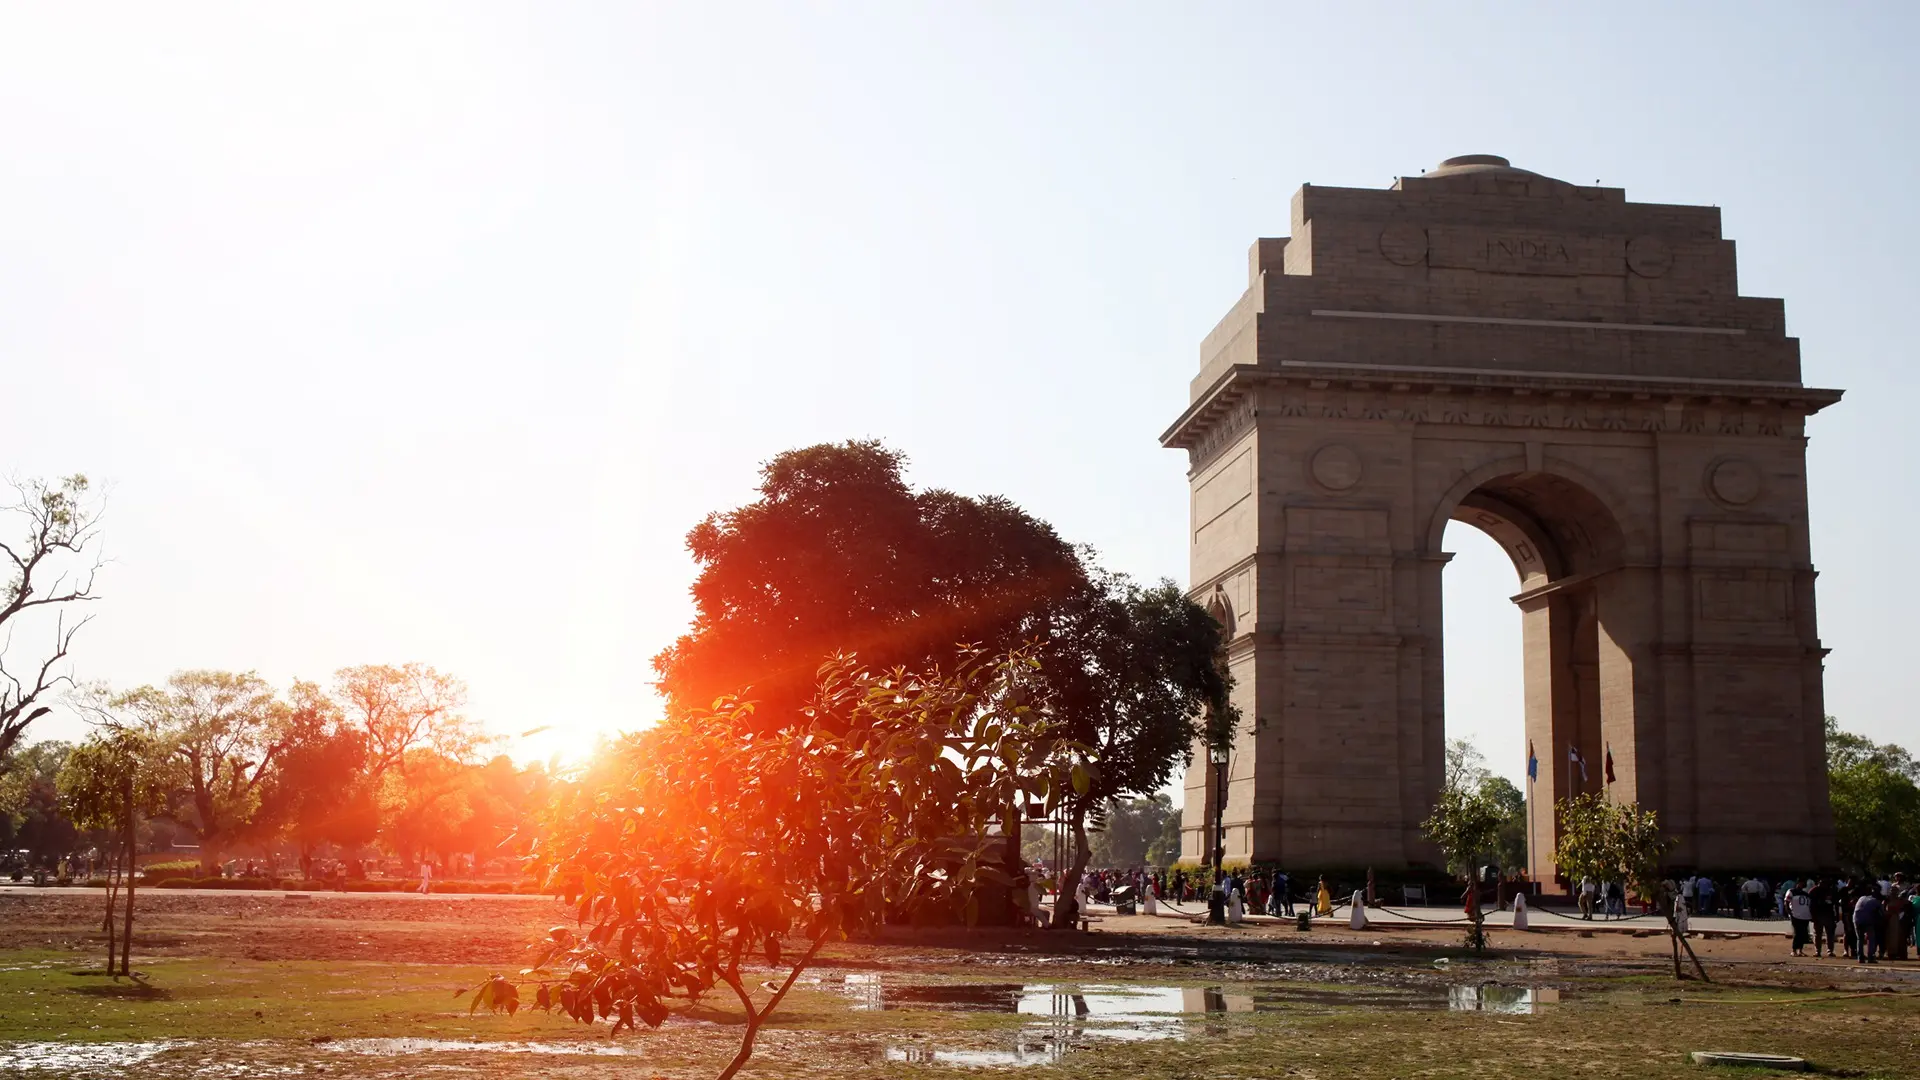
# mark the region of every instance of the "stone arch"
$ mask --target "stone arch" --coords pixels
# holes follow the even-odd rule
[[[1206,607],[1207,612],[1222,628],[1224,640],[1231,641],[1236,633],[1235,617],[1231,602],[1222,584],[1216,584],[1214,589],[1207,602]]]
[[[1488,460],[1460,477],[1434,504],[1425,529],[1425,552],[1442,552],[1445,527],[1453,520],[1462,520],[1489,534],[1509,553],[1526,589],[1575,573],[1591,573],[1646,560],[1646,539],[1638,516],[1605,479],[1560,458],[1530,463],[1526,455],[1514,454]]]

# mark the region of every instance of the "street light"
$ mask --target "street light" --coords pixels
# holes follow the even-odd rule
[[[1213,832],[1215,843],[1212,854],[1213,879],[1217,896],[1222,876],[1224,853],[1224,806],[1227,790],[1227,767],[1229,760],[1229,751],[1225,745],[1217,745],[1209,748],[1209,759],[1215,770],[1215,808]],[[1221,925],[1225,923],[1225,903],[1210,903],[1209,924]]]

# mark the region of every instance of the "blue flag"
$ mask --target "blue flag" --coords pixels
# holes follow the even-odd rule
[[[1534,752],[1533,744],[1529,740],[1528,747],[1527,774],[1530,781],[1536,781],[1538,772],[1538,762]]]

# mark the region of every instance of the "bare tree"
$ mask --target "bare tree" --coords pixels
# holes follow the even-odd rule
[[[422,664],[410,663],[401,666],[365,665],[342,669],[336,673],[336,698],[351,723],[360,729],[366,740],[369,777],[378,778],[397,765],[404,774],[406,752],[425,746],[457,760],[466,760],[482,740],[475,726],[459,712],[466,702],[467,689],[463,681]]]
[[[89,482],[77,474],[52,483],[39,479],[9,482],[15,497],[0,508],[0,516],[20,528],[12,539],[0,542],[8,577],[0,592],[0,773],[5,771],[11,752],[33,720],[51,710],[40,699],[55,687],[73,684],[69,674],[56,668],[67,658],[73,638],[91,617],[70,619],[64,608],[96,599],[94,587],[102,562],[95,556],[90,563],[85,550],[96,540],[101,507],[87,497]],[[48,611],[53,614],[51,644],[38,663],[9,668],[8,659],[16,629]]]

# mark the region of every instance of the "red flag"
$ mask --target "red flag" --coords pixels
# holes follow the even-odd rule
[[[1606,783],[1610,784],[1614,783],[1616,779],[1614,767],[1614,760],[1611,752],[1610,743],[1608,743],[1605,750],[1604,771]]]

